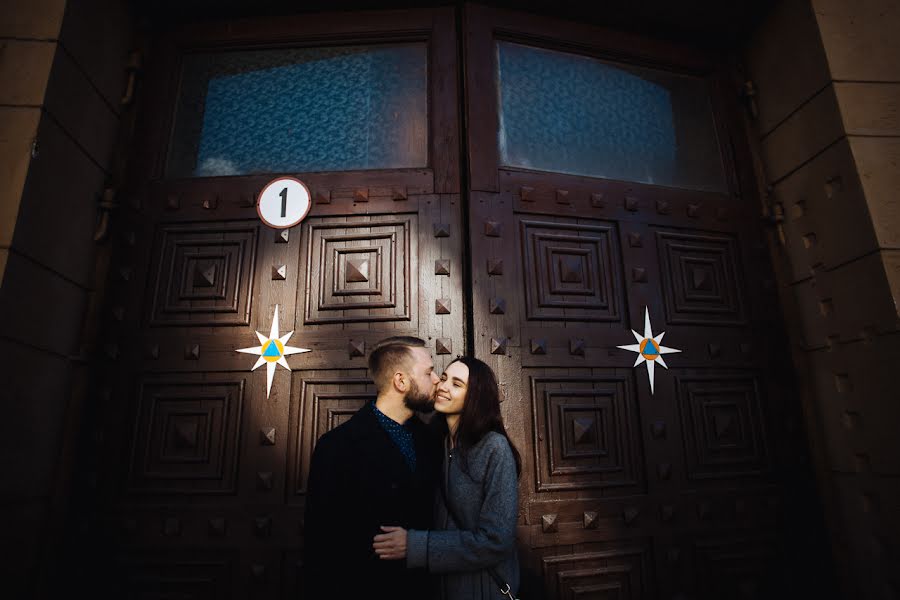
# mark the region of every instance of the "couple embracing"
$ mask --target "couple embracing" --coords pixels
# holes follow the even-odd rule
[[[371,598],[468,600],[515,597],[519,576],[515,545],[520,458],[503,427],[496,377],[488,365],[472,357],[457,357],[439,377],[423,340],[413,337],[393,337],[380,341],[370,354],[369,369],[377,388],[377,399],[367,404],[345,423],[323,435],[316,445],[309,474],[305,524],[304,569],[305,599]],[[427,425],[416,413],[436,411]]]

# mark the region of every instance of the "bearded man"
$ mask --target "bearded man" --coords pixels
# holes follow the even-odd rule
[[[400,336],[384,339],[377,343],[369,357],[369,369],[377,389],[377,399],[367,404],[345,423],[326,433],[318,440],[312,458],[306,497],[304,555],[304,598],[315,599],[371,598],[418,599],[429,597],[431,582],[423,569],[406,569],[403,561],[381,561],[373,550],[372,539],[386,525],[397,525],[406,529],[427,530],[431,527],[434,492],[441,460],[439,439],[416,414],[433,410],[435,388],[440,379],[435,373],[433,360],[422,339]]]

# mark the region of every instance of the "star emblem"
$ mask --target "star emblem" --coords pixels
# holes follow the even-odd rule
[[[252,372],[265,363],[267,371],[267,399],[268,399],[277,364],[291,371],[290,367],[284,357],[288,355],[310,352],[310,349],[285,346],[292,335],[293,330],[279,337],[278,305],[276,305],[270,333],[268,338],[257,331],[257,335],[261,345],[256,347],[237,349],[238,352],[257,355],[260,357],[251,369]]]
[[[643,336],[632,330],[634,336],[638,343],[636,344],[617,346],[617,348],[639,353],[633,367],[637,367],[640,363],[646,363],[650,386],[652,395],[654,389],[654,365],[657,361],[663,368],[668,368],[661,354],[679,353],[682,351],[660,345],[665,333],[664,331],[653,337],[648,308],[645,306],[645,323]]]

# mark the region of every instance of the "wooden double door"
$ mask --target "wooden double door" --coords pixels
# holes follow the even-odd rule
[[[523,457],[518,538],[529,598],[761,597],[789,569],[784,540],[784,473],[792,473],[803,447],[784,349],[737,102],[722,66],[699,52],[595,28],[474,6],[465,8],[341,14],[196,25],[159,34],[150,45],[123,209],[116,226],[103,332],[104,354],[97,376],[96,496],[89,509],[112,596],[150,598],[299,597],[306,478],[315,441],[376,395],[365,366],[371,344],[388,335],[411,334],[427,340],[439,371],[457,354],[472,353],[492,365],[501,380],[504,419]],[[205,108],[191,104],[191,59],[247,51],[367,45],[421,45],[425,59],[424,125],[393,112],[400,134],[388,144],[421,152],[396,168],[214,170],[201,173],[198,157],[207,141],[179,143],[179,114],[214,112],[209,81]],[[711,187],[568,173],[524,165],[497,137],[515,141],[497,70],[505,52],[529,47],[692,79],[707,94],[718,172]],[[289,230],[272,230],[259,220],[254,200],[265,183],[279,175],[296,176],[308,186],[313,204],[305,221]],[[268,395],[265,369],[250,370],[257,357],[235,352],[268,337],[277,306],[280,335],[293,330],[289,344],[312,351],[287,357],[291,370],[278,366]],[[632,368],[637,354],[619,349],[644,332],[645,310],[664,344],[682,352],[664,356],[668,369],[656,367],[652,393],[645,364]],[[371,94],[349,85],[349,104],[355,107]],[[690,145],[690,131],[676,126],[674,143]],[[613,155],[647,150],[623,142]],[[566,77],[565,65],[538,78]],[[287,131],[269,131],[261,149]],[[278,110],[265,104],[248,121]],[[312,97],[329,95],[327,77]],[[177,165],[187,151],[187,172]]]

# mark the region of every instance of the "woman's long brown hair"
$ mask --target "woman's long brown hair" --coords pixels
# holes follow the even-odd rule
[[[514,456],[517,476],[521,473],[521,457],[511,440],[504,426],[500,408],[499,389],[496,377],[489,365],[474,357],[459,356],[449,364],[460,362],[468,367],[469,373],[465,400],[456,431],[456,441],[464,472],[468,471],[467,452],[475,445],[491,430],[503,435],[507,440]],[[440,432],[446,434],[448,430],[445,414],[437,413],[433,420]]]

